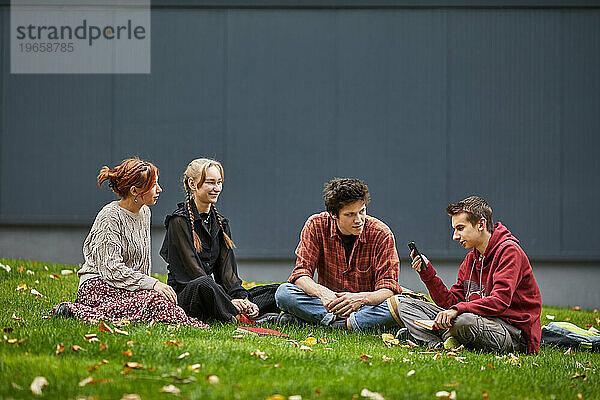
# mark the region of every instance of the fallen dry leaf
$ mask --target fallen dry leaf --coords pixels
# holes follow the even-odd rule
[[[135,394],[126,394],[120,399],[123,400],[141,400],[141,397],[139,395]]]
[[[187,368],[192,371],[195,371],[201,368],[201,364],[195,364],[191,365],[187,365],[189,366]]]
[[[99,350],[102,351],[108,350],[108,345],[104,342],[100,342],[99,345]]]
[[[32,288],[30,291],[30,293],[35,295],[37,296],[44,297],[44,295],[40,293],[40,292],[35,289]]]
[[[320,340],[323,344],[327,344],[327,338],[323,337],[321,337]],[[599,324],[600,326],[600,323]]]
[[[131,340],[126,342],[127,346],[132,347],[134,346],[134,341]]]
[[[299,349],[304,351],[308,351],[312,352],[313,351],[311,347],[305,345],[301,345]]]
[[[382,362],[386,363],[394,361],[394,358],[388,357],[385,355],[383,355],[382,358]]]
[[[87,342],[92,342],[99,341],[99,340],[96,334],[87,334],[85,335],[84,336],[84,340],[89,341]]]
[[[78,386],[83,387],[89,384],[105,383],[109,381],[108,380],[107,378],[93,379],[93,377],[91,376],[89,376],[78,383]]]
[[[387,333],[385,333],[381,335],[381,339],[382,338],[384,344],[389,348],[392,346],[398,346],[399,344],[399,339],[395,338],[394,335]]]
[[[206,381],[207,380],[209,384],[214,385],[218,384],[219,383],[219,379],[217,375],[211,374],[206,377]]]
[[[372,392],[366,388],[363,388],[360,393],[361,397],[363,397],[367,398],[371,400],[385,400],[385,399],[380,393],[376,392]]]
[[[302,396],[300,395],[290,395],[289,397],[288,395],[288,400],[302,400]]]
[[[72,270],[64,269],[60,271],[61,275],[69,275],[73,274],[73,271]]]
[[[20,284],[19,284],[16,289],[18,291],[22,290],[26,290],[27,289],[27,285],[24,283]]]
[[[461,381],[457,381],[459,382],[452,382],[444,384],[444,387],[449,387],[447,388],[455,387],[459,386],[461,383]]]
[[[114,333],[114,330],[108,325],[105,322],[101,321],[98,326],[98,331],[102,332],[113,333]]]
[[[11,318],[14,320],[18,321],[22,321],[22,318],[20,317],[18,317],[14,314],[16,313],[13,313]]]
[[[133,355],[131,351],[131,349],[126,349],[128,350],[124,351],[121,352],[123,356],[130,357],[134,356]]]
[[[126,331],[121,330],[117,328],[114,328],[114,333],[115,333],[127,336],[130,334]]]
[[[436,392],[436,398],[441,399],[455,400],[456,398],[456,392],[454,391],[450,392],[444,391],[440,391]]]
[[[65,345],[63,344],[57,344],[56,349],[56,355],[58,355],[64,351]]]
[[[483,391],[482,394],[482,398],[483,400],[487,400],[489,397],[487,392],[485,391]]]
[[[60,280],[60,277],[58,275],[54,274],[50,274],[49,277],[49,278],[57,280]]]
[[[246,335],[233,335],[232,338],[237,339],[241,339]]]
[[[116,322],[114,322],[114,326],[119,327],[119,328],[126,327],[130,325],[130,320],[124,319],[121,320]]]
[[[408,377],[409,377],[415,374],[417,372],[414,369],[409,371],[408,371],[406,375]]]
[[[301,342],[304,343],[307,345],[313,345],[317,343],[317,339],[315,337],[309,336],[303,341]]]
[[[576,397],[581,400],[583,399],[583,397],[581,393],[577,393]]]
[[[571,309],[574,311],[581,311],[581,307],[579,306],[575,306]]]
[[[546,315],[546,318],[550,320],[554,320],[555,318],[555,316],[553,315]]]
[[[268,356],[263,352],[259,350],[256,350],[252,352],[251,351],[250,355],[259,357],[260,358],[264,360],[268,358]]]
[[[30,386],[30,390],[31,390],[33,394],[40,396],[42,393],[43,388],[49,385],[49,383],[45,377],[41,376],[36,376],[32,382]]]
[[[572,347],[571,349],[570,347],[563,353],[566,355],[572,355],[573,353]]]
[[[145,369],[145,367],[143,364],[135,362],[127,362],[123,365],[126,367],[132,369]]]
[[[167,386],[163,386],[160,390],[160,392],[165,393],[171,393],[169,394],[179,395],[181,392],[182,391],[175,386],[173,385],[165,385]]]
[[[26,272],[28,275],[33,275],[35,274],[34,271],[28,269]]]
[[[572,377],[571,375],[571,379],[576,379],[580,378],[585,381],[586,379],[587,381],[587,375],[584,374],[582,375],[578,373],[575,373]]]
[[[170,340],[166,342],[163,343],[166,345],[171,345],[182,346],[181,342],[177,340]]]
[[[285,396],[279,394],[275,394],[270,396],[265,400],[286,400]]]
[[[189,352],[185,352],[181,354],[176,358],[178,359],[182,359],[190,355],[190,353]]]

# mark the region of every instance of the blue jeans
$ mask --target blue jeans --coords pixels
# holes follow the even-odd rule
[[[336,316],[326,310],[319,298],[310,296],[297,286],[289,283],[285,283],[280,285],[275,294],[275,299],[278,307],[282,310],[290,313],[308,322],[329,326],[334,321]],[[375,328],[389,328],[398,326],[391,313],[386,300],[380,304],[375,306],[367,305],[361,307],[348,316],[352,330],[359,331]]]

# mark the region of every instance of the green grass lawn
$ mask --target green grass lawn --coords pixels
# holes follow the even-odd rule
[[[0,263],[11,266],[11,272],[0,269],[0,327],[4,330],[0,344],[0,399],[48,398],[57,399],[95,398],[102,399],[121,399],[127,394],[137,394],[142,399],[203,399],[207,398],[234,399],[300,398],[305,399],[363,399],[360,392],[365,388],[388,399],[436,399],[437,391],[455,392],[456,399],[600,399],[600,354],[574,350],[572,354],[564,354],[564,350],[545,348],[536,356],[520,355],[513,357],[462,350],[456,357],[450,352],[431,353],[422,348],[411,348],[402,344],[388,348],[378,333],[349,333],[316,328],[277,328],[289,335],[289,340],[277,337],[235,334],[235,325],[213,323],[208,330],[170,326],[166,324],[133,323],[121,329],[129,335],[98,331],[98,325],[70,319],[47,318],[48,312],[54,304],[64,300],[74,300],[78,281],[76,274],[62,275],[61,270],[77,268],[72,266],[0,259]],[[568,320],[582,327],[590,323],[598,329],[598,312],[543,307],[542,324],[548,323],[547,315],[555,315],[555,321]],[[44,377],[48,383],[40,395],[33,395],[30,386],[35,377]],[[96,334],[99,341],[89,342],[83,337],[88,334]],[[180,394],[160,392],[173,385]],[[308,337],[315,337],[318,343],[304,342]],[[64,350],[57,355],[57,345],[64,345]],[[38,291],[42,296],[31,293],[31,289]],[[304,344],[312,350],[301,349]]]

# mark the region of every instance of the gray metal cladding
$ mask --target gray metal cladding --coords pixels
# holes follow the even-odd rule
[[[188,161],[199,156],[215,157],[225,165],[225,186],[218,207],[229,219],[240,258],[291,258],[306,217],[323,209],[321,194],[324,183],[332,177],[359,177],[368,184],[373,198],[368,211],[393,229],[400,253],[406,257],[405,243],[414,239],[424,253],[433,257],[456,257],[464,252],[453,243],[445,206],[474,193],[483,196],[492,204],[495,218],[508,225],[531,257],[543,259],[600,260],[600,241],[592,228],[600,225],[599,198],[600,92],[600,9],[555,8],[396,7],[355,9],[174,7],[163,5],[152,10],[152,73],[148,75],[10,75],[8,6],[0,6],[2,50],[0,157],[0,221],[5,223],[70,224],[91,225],[96,212],[112,198],[107,188],[99,190],[95,181],[98,169],[134,154],[155,162],[161,170],[162,196],[153,210],[153,225],[161,225],[165,215],[184,197],[180,178]]]

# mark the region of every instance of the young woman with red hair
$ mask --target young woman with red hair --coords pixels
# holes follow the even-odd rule
[[[153,320],[205,328],[209,326],[196,319],[188,317],[183,309],[177,306],[176,295],[171,287],[150,276],[151,265],[150,216],[149,206],[155,204],[162,190],[158,183],[159,171],[154,164],[135,158],[125,159],[119,166],[112,169],[105,166],[101,169],[97,178],[100,187],[107,180],[111,189],[121,198],[104,206],[97,216],[83,246],[84,263],[78,274],[80,280],[76,302],[59,303],[52,311],[55,315],[90,320]]]

